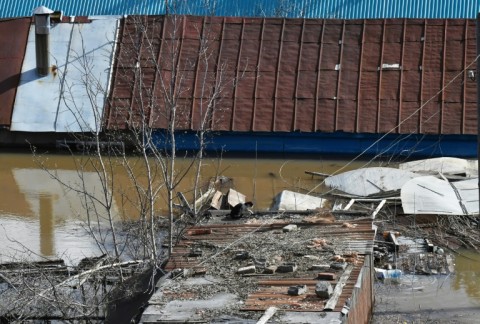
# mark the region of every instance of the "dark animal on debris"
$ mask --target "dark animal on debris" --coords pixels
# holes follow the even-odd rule
[[[251,202],[246,202],[244,203],[240,203],[234,206],[231,211],[230,216],[231,218],[238,219],[249,216],[253,213],[248,209],[253,206],[253,203]]]

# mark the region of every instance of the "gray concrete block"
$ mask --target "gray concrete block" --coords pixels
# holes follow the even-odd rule
[[[298,286],[293,286],[289,287],[288,292],[289,295],[293,295],[296,296],[305,294],[308,291],[308,287],[305,285],[296,285]]]
[[[325,299],[329,299],[333,292],[333,290],[332,285],[327,281],[320,281],[316,284],[315,293],[316,293],[318,297]]]

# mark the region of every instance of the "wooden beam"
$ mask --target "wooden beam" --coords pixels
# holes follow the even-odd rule
[[[268,322],[271,317],[273,317],[276,312],[277,312],[278,308],[272,306],[267,309],[262,317],[258,320],[256,324],[264,324]]]
[[[327,302],[324,309],[326,311],[332,311],[335,309],[336,305],[346,283],[349,278],[352,271],[354,267],[352,264],[349,264],[343,273],[335,287],[335,288],[331,297],[330,298]]]

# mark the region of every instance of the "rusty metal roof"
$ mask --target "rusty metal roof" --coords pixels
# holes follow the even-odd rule
[[[281,222],[270,224],[217,224],[191,227],[186,230],[183,237],[174,248],[171,256],[165,266],[166,270],[171,271],[178,268],[191,269],[194,273],[205,273],[216,278],[215,267],[218,263],[225,267],[236,267],[230,264],[232,259],[229,254],[225,260],[221,258],[222,252],[216,252],[224,249],[228,253],[244,246],[241,242],[254,241],[257,236],[259,242],[268,242],[261,236],[267,234],[280,234],[282,228],[290,223]],[[271,306],[290,311],[315,312],[326,310],[325,300],[315,295],[315,284],[319,281],[316,277],[317,271],[307,271],[299,267],[299,271],[294,273],[279,273],[256,276],[256,289],[247,296],[241,309],[243,311],[262,311]],[[351,273],[341,270],[336,270],[337,278],[332,281],[332,285],[336,284],[341,276],[346,273],[347,279],[337,302],[332,311],[340,311],[345,304],[346,300],[352,296],[352,292],[364,263],[365,255],[373,253],[373,241],[375,234],[371,220],[353,220],[349,223],[354,224],[354,228],[342,226],[346,223],[338,222],[327,224],[318,224],[297,223],[301,231],[312,230],[316,237],[323,238],[332,244],[336,253],[358,253],[358,257],[352,265]],[[184,290],[171,291],[168,287],[159,292],[160,296],[176,299],[186,298],[194,301],[196,294],[190,289],[187,297],[183,296]],[[288,288],[297,285],[307,285],[309,293],[299,296],[291,296],[286,293]],[[192,256],[192,251],[198,247],[215,247],[213,257],[206,255],[196,257]],[[295,251],[290,260],[302,259],[302,252],[309,243],[301,241],[300,245],[302,249],[295,257]],[[313,250],[312,254],[327,253],[328,261],[332,252]],[[278,240],[285,239],[278,236]],[[299,236],[298,240],[303,239]],[[254,253],[259,251],[250,251]]]
[[[476,132],[476,83],[468,78],[469,70],[475,70],[475,21],[466,19],[427,20],[423,19],[340,20],[304,19],[272,19],[177,16],[130,16],[122,21],[117,60],[114,69],[111,105],[107,122],[107,128],[126,128],[144,115],[149,116],[149,124],[156,128],[166,128],[165,99],[174,98],[177,106],[178,128],[197,131],[211,91],[220,89],[210,127],[217,131],[318,132],[384,133],[396,127],[392,133],[451,134],[472,134]],[[207,61],[199,58],[200,40],[208,43],[206,49]],[[177,77],[172,83],[172,70]]]
[[[28,33],[31,21],[31,18],[24,18],[20,19],[16,19],[0,20],[0,100],[1,104],[0,111],[0,126],[9,126],[10,124],[14,101],[15,101],[16,89],[20,79],[22,64],[26,48]]]

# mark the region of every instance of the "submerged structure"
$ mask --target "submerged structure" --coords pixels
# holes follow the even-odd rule
[[[192,323],[204,322],[213,323],[227,322],[232,323],[265,323],[269,322],[296,323],[367,323],[371,315],[374,301],[373,288],[373,240],[376,233],[371,220],[353,220],[348,223],[340,221],[327,224],[304,223],[301,218],[287,219],[280,214],[270,219],[257,219],[258,223],[232,222],[226,224],[215,220],[209,224],[188,228],[183,238],[174,248],[165,268],[169,273],[157,283],[157,288],[142,316],[140,323],[169,323],[173,322]]]

